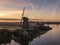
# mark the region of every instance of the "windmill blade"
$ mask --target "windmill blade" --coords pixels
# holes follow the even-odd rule
[[[23,11],[21,19],[21,23],[22,21],[22,19],[24,15],[25,8],[24,6]]]
[[[23,19],[25,8],[25,6],[23,9],[22,17]]]
[[[24,15],[25,8],[24,6],[22,15],[21,20],[21,28],[22,26],[23,22],[22,24],[22,19]]]

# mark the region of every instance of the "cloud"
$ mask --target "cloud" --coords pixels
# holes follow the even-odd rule
[[[53,7],[50,13],[49,17],[53,19],[59,19],[57,18],[59,14],[57,13],[58,11],[59,6],[58,8],[59,3],[58,2],[60,1],[58,1],[51,6]]]
[[[35,11],[34,4],[33,6],[32,2],[29,2],[30,5],[33,11]]]
[[[27,1],[23,0],[0,0],[0,7],[5,7],[2,9],[11,9],[9,10],[15,9],[13,10],[17,9],[16,10],[18,9],[22,9],[25,5],[25,7],[29,7],[30,6],[28,2],[27,4]]]
[[[37,18],[35,17],[40,18],[47,19],[51,19],[51,20],[56,18],[58,21],[58,17],[57,19],[58,15],[60,15],[60,9],[59,11],[60,7],[60,0],[0,0],[0,14],[4,16],[0,16],[1,17],[9,17],[14,16],[16,18],[17,16],[17,19],[19,15],[20,17],[18,18],[20,18],[22,13],[23,7],[27,8],[26,9],[25,12],[25,16],[27,16],[31,18],[32,17],[33,18]]]

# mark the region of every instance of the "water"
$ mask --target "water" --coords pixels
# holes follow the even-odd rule
[[[36,38],[32,41],[31,40],[31,45],[60,45],[60,25],[56,26],[58,25],[50,25],[53,29],[49,31],[45,34],[41,35],[39,39],[38,37]]]
[[[40,36],[39,36],[31,41],[30,41],[28,45],[60,45],[60,25],[48,25],[53,28],[53,29]],[[20,44],[16,42],[13,40],[12,40],[10,45],[20,45]],[[8,45],[8,44],[7,43],[7,45]]]

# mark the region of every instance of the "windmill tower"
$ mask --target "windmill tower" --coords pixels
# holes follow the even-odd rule
[[[21,25],[22,29],[29,29],[29,22],[28,19],[29,21],[28,17],[24,17],[24,14],[25,8],[24,6],[23,11],[21,21]],[[23,21],[22,22],[22,20],[23,20]]]

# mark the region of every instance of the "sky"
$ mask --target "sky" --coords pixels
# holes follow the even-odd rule
[[[21,19],[22,13],[23,13],[23,9],[25,6],[25,11],[24,16],[25,16],[31,19],[42,19],[52,21],[60,21],[60,0],[0,0],[0,18],[8,18]]]

